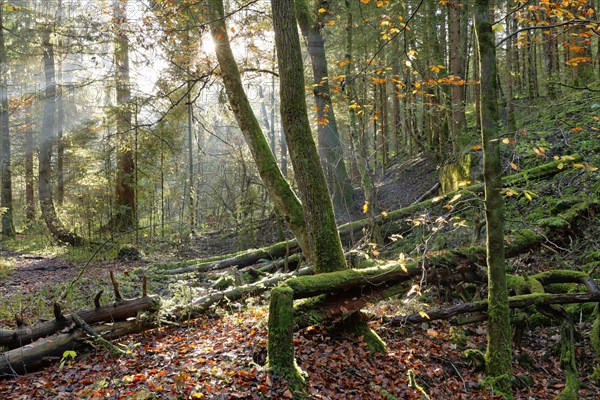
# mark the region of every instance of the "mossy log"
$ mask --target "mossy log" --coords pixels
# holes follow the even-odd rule
[[[184,266],[171,269],[165,269],[163,273],[169,275],[173,275],[192,272],[207,272],[235,266],[239,269],[256,263],[263,259],[274,260],[300,251],[295,239],[285,242],[280,242],[270,246],[204,260],[198,260],[194,265],[190,265],[190,260],[177,264],[170,264],[162,267],[174,267],[179,264]],[[444,196],[426,200],[407,207],[389,212],[384,216],[379,214],[373,221],[381,226],[383,232],[394,233],[406,224],[403,220],[434,204],[444,204],[443,201],[451,198],[458,193],[480,193],[483,189],[483,184],[475,184],[447,194]],[[503,186],[512,186],[532,180],[545,178],[565,170],[567,168],[558,169],[559,164],[566,164],[580,160],[580,156],[576,155],[564,160],[554,161],[525,171],[504,177]],[[343,244],[349,245],[362,238],[364,229],[369,227],[374,222],[369,219],[363,219],[338,226],[338,231]]]
[[[581,293],[559,294],[536,293],[509,297],[509,306],[511,309],[518,308],[526,308],[532,306],[540,306],[556,304],[584,303],[589,302],[596,302],[600,301],[600,293]],[[423,315],[419,313],[403,316],[394,317],[390,320],[391,326],[400,326],[406,323],[422,323],[430,320],[447,319],[462,314],[480,312],[486,312],[488,305],[487,300],[477,302],[460,304],[443,309],[428,311]]]
[[[315,270],[311,267],[305,267],[291,273],[276,275],[251,284],[236,287],[222,291],[217,291],[195,299],[191,302],[187,304],[179,304],[166,311],[168,315],[177,320],[187,320],[195,318],[203,314],[212,306],[220,304],[229,301],[235,301],[247,297],[256,296],[269,290],[280,283],[296,276],[302,276],[312,274]]]
[[[173,275],[194,272],[208,272],[228,268],[234,266],[239,269],[257,263],[260,259],[275,260],[283,257],[287,254],[289,255],[297,252],[300,250],[295,240],[280,242],[273,245],[259,249],[252,250],[225,258],[212,262],[203,263],[199,265],[186,266],[164,271],[164,274]]]
[[[54,361],[60,360],[66,350],[76,350],[85,347],[88,338],[87,334],[80,330],[76,330],[68,333],[63,333],[40,339],[32,344],[0,354],[0,379],[5,379],[12,378],[19,374],[32,372],[41,368]],[[136,321],[124,321],[94,327],[94,331],[105,339],[110,340],[118,338],[130,334],[137,333],[157,327],[150,323],[143,323]]]
[[[90,325],[105,322],[107,323],[125,320],[136,316],[138,312],[146,311],[153,312],[159,311],[160,303],[160,298],[157,296],[146,296],[92,309],[78,312],[77,316],[86,323]],[[71,316],[67,315],[60,315],[60,313],[54,320],[40,323],[29,327],[22,327],[15,330],[0,330],[0,346],[9,349],[15,349],[33,342],[41,338],[52,335],[68,327],[72,327],[74,323]]]

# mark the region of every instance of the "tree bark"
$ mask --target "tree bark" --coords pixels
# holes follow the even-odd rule
[[[329,195],[324,174],[320,164],[316,146],[313,139],[307,114],[302,59],[294,9],[292,0],[272,0],[272,8],[280,81],[281,113],[291,159],[304,209],[304,216],[316,273],[347,269],[341,243],[337,229],[331,199]]]
[[[311,260],[313,251],[310,245],[302,205],[281,173],[273,154],[256,118],[243,87],[238,67],[234,58],[229,41],[228,32],[224,20],[223,0],[207,0],[212,22],[210,23],[211,34],[216,45],[216,53],[228,98],[238,124],[249,146],[260,175],[271,198],[294,234],[307,259]]]
[[[502,169],[498,133],[498,116],[495,41],[490,13],[491,0],[478,0],[475,18],[480,64],[481,108],[481,129],[484,157],[484,172],[486,227],[486,241],[488,276],[488,326],[486,360],[487,371],[494,381],[494,388],[508,397],[512,397],[512,353],[510,311],[508,303],[504,242],[504,227],[502,185]]]
[[[25,142],[24,147],[25,183],[26,220],[28,224],[34,221],[36,216],[34,180],[34,160],[33,156],[34,152],[34,142],[33,123],[31,115],[32,109],[31,111],[32,106],[30,104],[26,110],[26,119],[24,129]]]

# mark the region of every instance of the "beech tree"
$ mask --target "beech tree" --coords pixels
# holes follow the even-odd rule
[[[488,269],[488,323],[486,364],[494,389],[502,393],[508,398],[512,397],[512,358],[510,312],[508,297],[504,243],[504,227],[502,185],[502,170],[498,121],[496,60],[495,40],[490,12],[491,0],[477,0],[475,20],[480,63],[481,101],[481,132],[484,155],[484,173],[487,263]]]
[[[316,272],[327,272],[345,269],[346,265],[333,211],[333,207],[310,127],[307,113],[303,67],[298,31],[296,27],[292,0],[274,0],[271,2],[280,82],[281,109],[282,121],[303,207],[309,242],[313,254]]]

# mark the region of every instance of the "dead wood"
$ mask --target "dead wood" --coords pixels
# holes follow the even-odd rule
[[[511,309],[516,308],[526,308],[532,306],[540,306],[556,304],[563,304],[593,302],[600,301],[600,293],[582,293],[556,294],[537,293],[509,297],[509,306]],[[400,326],[409,323],[420,323],[432,320],[448,319],[457,315],[486,312],[488,305],[487,300],[478,302],[460,304],[443,309],[423,312],[423,314],[417,313],[406,316],[400,316],[392,318],[389,323],[393,326]]]
[[[86,323],[91,325],[103,322],[109,322],[122,321],[136,316],[138,312],[145,311],[154,312],[158,310],[160,300],[158,296],[147,296],[130,300],[126,300],[115,304],[79,312],[76,314]],[[49,336],[64,329],[72,327],[73,322],[69,315],[66,315],[61,318],[50,321],[40,323],[36,325],[28,327],[22,327],[15,330],[0,330],[0,347],[4,347],[10,349],[15,349],[33,342],[41,338]]]
[[[88,336],[85,332],[78,329],[70,332],[56,334],[50,337],[40,339],[32,344],[0,354],[0,379],[6,379],[14,377],[16,375],[35,371],[55,361],[60,360],[66,350],[76,350],[85,347]],[[93,329],[96,334],[101,336],[106,340],[112,340],[130,334],[137,333],[157,327],[150,323],[143,323],[136,321],[124,321],[94,327]]]

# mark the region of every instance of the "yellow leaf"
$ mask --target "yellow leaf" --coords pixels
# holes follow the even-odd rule
[[[408,271],[407,267],[403,264],[400,265],[400,266],[403,272],[408,273]]]
[[[383,218],[387,218],[388,214],[386,211],[382,211],[381,214]]]
[[[423,311],[419,311],[419,315],[423,318],[430,319],[430,317]]]
[[[502,143],[507,144],[511,143],[509,142],[511,141],[507,138],[504,138],[502,141]]]
[[[193,393],[191,397],[193,399],[203,399],[206,397],[201,393]]]
[[[512,169],[516,171],[517,170],[520,168],[515,164],[511,162],[510,165]]]
[[[528,191],[524,191],[524,195],[529,201],[533,201],[531,200],[533,199],[531,195]]]
[[[327,9],[323,8],[319,8],[318,11],[318,13],[326,13],[327,11]]]
[[[442,207],[445,209],[451,210],[453,207],[452,205],[448,204],[447,204]]]
[[[559,163],[557,166],[558,169],[561,170],[564,168],[564,163]]]
[[[483,147],[480,145],[476,145],[472,146],[472,149],[475,151],[477,151],[481,149]]]
[[[363,206],[363,213],[367,213],[369,209],[369,202],[367,201],[366,200]]]
[[[331,20],[328,22],[328,26],[333,26],[337,23],[336,22],[335,20]]]

